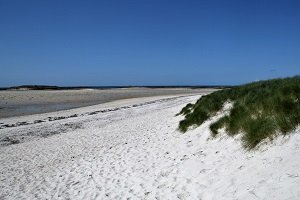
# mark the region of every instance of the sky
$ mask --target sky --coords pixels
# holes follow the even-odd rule
[[[185,1],[169,0],[138,0],[134,1],[120,0],[95,1],[89,0],[0,0],[0,87],[4,87],[28,84],[71,86],[179,85],[235,85],[264,79],[300,75],[300,1],[233,0]]]

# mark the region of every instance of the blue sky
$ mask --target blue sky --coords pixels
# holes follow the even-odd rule
[[[300,1],[273,1],[253,0],[245,1],[239,0],[213,1],[174,1],[155,0],[119,1],[109,0],[105,1],[45,0],[0,0],[0,87],[27,84],[41,84],[66,86],[85,85],[199,85],[226,84],[239,84],[264,79],[300,75]]]

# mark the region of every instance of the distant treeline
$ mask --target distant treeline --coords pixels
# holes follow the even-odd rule
[[[62,87],[58,86],[40,85],[22,85],[20,86],[8,87],[4,87],[0,88],[0,90],[65,90],[84,89],[107,89],[126,88],[136,88],[134,87],[143,88],[168,88],[188,88],[192,89],[207,88],[211,88],[220,89],[231,88],[235,86],[221,85],[214,85],[194,86],[187,86],[189,85],[183,86],[82,86]]]

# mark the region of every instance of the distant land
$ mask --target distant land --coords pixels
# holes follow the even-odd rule
[[[123,88],[132,88],[136,87],[141,88],[190,88],[192,89],[207,88],[222,89],[227,88],[231,88],[235,86],[227,85],[201,85],[197,86],[183,85],[178,86],[174,85],[166,86],[66,86],[68,87],[62,86],[40,85],[20,85],[22,86],[4,87],[0,87],[0,90],[64,90],[83,89],[104,89]]]

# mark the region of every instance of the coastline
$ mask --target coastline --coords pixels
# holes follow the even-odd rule
[[[137,88],[120,88],[100,90],[101,89],[87,89],[65,90],[26,90],[16,91],[10,90],[4,91],[0,91],[0,119],[17,116],[36,114],[65,110],[94,105],[110,102],[123,99],[167,95],[190,94],[195,94],[211,92],[217,90],[211,88],[201,89],[179,88]]]

